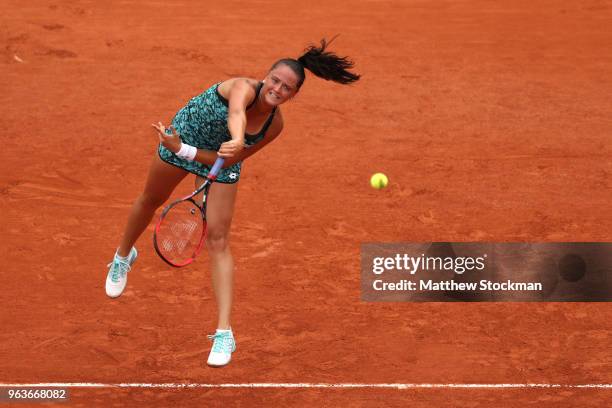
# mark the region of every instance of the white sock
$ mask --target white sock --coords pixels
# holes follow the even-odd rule
[[[231,333],[232,331],[231,326],[230,329],[216,329],[216,332],[219,333]]]
[[[123,257],[118,254],[118,252],[116,252],[115,257],[117,259],[121,261],[127,261],[129,256],[129,253],[128,256],[124,257]]]

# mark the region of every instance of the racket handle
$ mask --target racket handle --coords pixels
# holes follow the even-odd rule
[[[216,178],[217,175],[219,171],[222,167],[224,162],[224,158],[218,157],[212,167],[210,171],[209,170],[208,178]]]

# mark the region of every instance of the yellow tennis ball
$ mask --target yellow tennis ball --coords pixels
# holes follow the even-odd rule
[[[386,175],[382,173],[377,173],[373,175],[372,174],[370,181],[371,186],[376,189],[381,189],[385,188],[388,184],[388,179]]]

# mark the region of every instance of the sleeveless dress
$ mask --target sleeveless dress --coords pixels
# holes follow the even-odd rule
[[[182,108],[176,114],[172,121],[172,125],[176,130],[182,141],[199,149],[218,151],[222,143],[230,141],[231,137],[227,126],[228,108],[229,102],[217,91],[220,83],[216,83],[201,94],[193,98]],[[195,161],[189,161],[180,158],[160,144],[158,150],[158,154],[162,160],[192,173],[205,177],[207,176],[211,166]],[[221,169],[215,181],[223,183],[235,183],[239,180],[242,166],[242,161],[225,168]],[[275,107],[259,132],[254,135],[245,134],[245,142],[246,148],[254,145],[262,140],[271,124],[276,111]],[[260,82],[256,91],[256,97],[246,109],[248,111],[257,100],[263,84]]]

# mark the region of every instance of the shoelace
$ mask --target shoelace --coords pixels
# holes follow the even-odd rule
[[[233,346],[234,344],[232,336],[228,333],[216,333],[213,335],[207,335],[208,339],[213,340],[213,344],[212,351],[216,353],[229,353],[233,352]]]
[[[120,277],[123,278],[127,273],[130,269],[130,265],[128,261],[122,261],[115,258],[112,262],[107,265],[107,267],[113,266],[111,272],[111,278],[112,282],[117,283]]]

